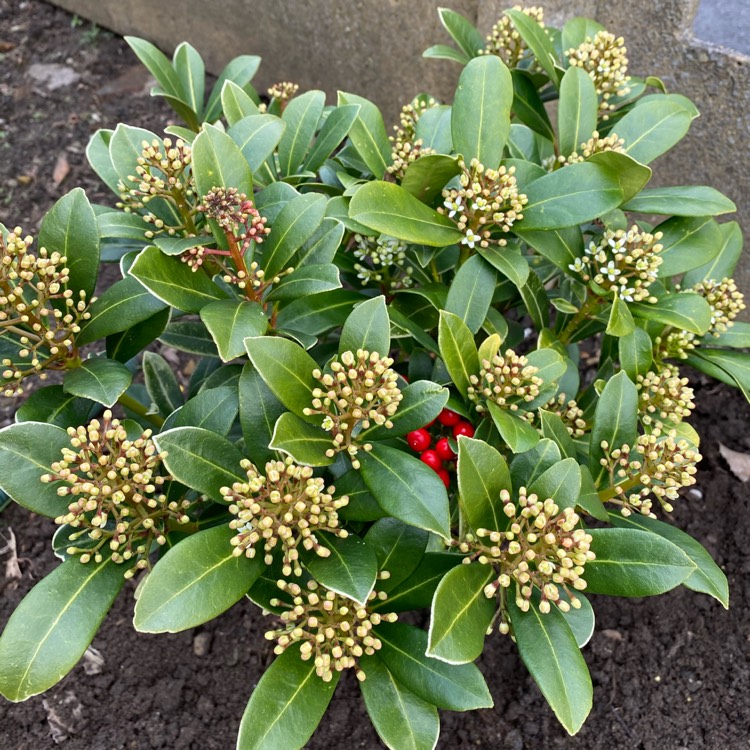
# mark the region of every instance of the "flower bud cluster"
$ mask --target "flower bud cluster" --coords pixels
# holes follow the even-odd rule
[[[373,628],[384,622],[395,622],[398,616],[394,613],[382,614],[375,612],[349,598],[321,587],[314,581],[309,581],[304,588],[297,584],[280,580],[276,583],[280,589],[292,597],[291,605],[280,599],[271,600],[272,606],[290,607],[280,615],[284,627],[266,632],[265,639],[277,641],[274,651],[277,655],[282,653],[292,644],[301,643],[300,653],[303,661],[313,660],[317,674],[325,683],[333,680],[334,673],[353,668],[359,681],[363,681],[367,677],[357,662],[360,656],[373,654],[382,647],[382,643],[373,633]],[[387,598],[386,593],[372,591],[367,602],[383,601]],[[380,577],[388,577],[384,571]]]
[[[605,455],[599,462],[609,471],[614,496],[611,501],[621,506],[621,513],[626,517],[635,510],[644,515],[655,517],[652,511],[654,498],[667,513],[673,510],[672,502],[678,499],[680,489],[695,485],[696,465],[703,457],[673,430],[664,434],[658,426],[648,434],[639,436],[633,449],[627,444],[612,450],[605,441],[601,445]]]
[[[606,230],[598,243],[592,241],[585,250],[585,255],[568,266],[572,271],[580,273],[584,282],[592,281],[607,292],[611,292],[628,302],[656,301],[649,293],[648,288],[657,278],[658,269],[662,262],[660,254],[663,248],[658,242],[662,235],[659,231],[653,235],[642,231],[634,224],[629,231],[621,230]]]
[[[493,26],[490,33],[486,38],[486,45],[484,50],[480,50],[481,54],[498,56],[510,68],[516,68],[524,57],[528,48],[508,15],[503,15]],[[522,12],[543,27],[543,8],[536,6],[524,7],[517,5],[512,9]]]
[[[597,33],[593,39],[589,37],[578,47],[565,51],[571,66],[583,68],[593,80],[597,94],[600,98],[600,110],[605,120],[609,117],[607,113],[616,107],[609,100],[614,96],[624,96],[630,92],[628,85],[630,78],[627,74],[628,63],[627,52],[623,37],[617,37],[603,29]]]
[[[574,152],[567,157],[562,155],[558,158],[558,162],[564,165],[568,165],[584,161],[595,154],[612,151],[624,153],[624,140],[614,133],[607,136],[601,137],[598,131],[594,131],[592,137],[587,141],[581,144],[578,152]]]
[[[127,176],[127,181],[118,181],[118,188],[121,201],[117,203],[117,207],[129,212],[145,208],[149,202],[155,198],[162,198],[191,215],[194,211],[192,205],[195,194],[195,186],[191,168],[192,156],[191,146],[178,139],[173,142],[169,137],[161,141],[155,138],[150,144],[147,140],[142,141],[142,151],[137,160],[136,174]],[[148,239],[162,232],[173,235],[187,227],[185,225],[175,226],[168,225],[154,213],[148,212],[141,217],[155,228],[145,233]]]
[[[61,482],[56,494],[72,499],[67,512],[55,519],[56,523],[68,525],[80,530],[69,536],[71,542],[85,536],[91,542],[82,547],[69,546],[66,553],[78,556],[82,563],[102,561],[104,548],[111,550],[111,558],[115,563],[132,565],[125,573],[126,578],[132,577],[136,570],[148,567],[148,556],[153,544],[163,545],[166,541],[167,525],[170,520],[180,525],[190,521],[184,510],[190,503],[168,502],[161,488],[168,478],[158,473],[166,454],[158,452],[148,429],[135,439],[130,439],[122,424],[107,409],[100,420],[94,419],[86,427],[68,428],[72,449],[62,448],[63,459],[51,464],[51,473],[42,475],[41,482]]]
[[[581,437],[586,433],[587,423],[583,417],[584,413],[575,400],[567,398],[566,394],[562,393],[545,404],[541,408],[559,415],[563,422],[568,432],[572,437],[577,438]]]
[[[354,234],[355,245],[353,251],[354,256],[363,263],[353,264],[358,276],[364,286],[370,283],[377,283],[389,290],[405,289],[412,286],[413,282],[412,276],[414,269],[410,264],[406,255],[407,244],[395,238],[385,235],[372,237]]]
[[[45,370],[58,369],[65,366],[66,361],[77,356],[75,337],[80,331],[81,323],[89,318],[88,305],[95,300],[87,300],[85,292],[80,291],[76,300],[72,290],[67,289],[69,274],[66,257],[41,247],[37,255],[29,251],[33,241],[31,236],[23,236],[22,228],[16,227],[4,238],[0,235],[0,341],[5,337],[14,339],[14,356],[2,358],[3,395],[10,397],[22,394],[22,379],[37,374],[41,380],[47,377]]]
[[[532,401],[539,395],[543,380],[536,375],[538,368],[529,364],[525,356],[516,354],[512,349],[507,349],[504,354],[498,352],[491,360],[482,360],[479,375],[471,375],[468,396],[470,400],[474,402],[476,410],[480,413],[486,411],[485,401],[493,402],[499,406],[514,411],[525,411],[524,404]]]
[[[463,160],[458,161],[462,171],[460,178],[460,189],[443,189],[444,206],[437,209],[456,222],[458,229],[465,235],[461,242],[472,249],[477,245],[484,248],[491,244],[506,245],[506,239],[493,237],[493,231],[507,234],[516,221],[523,219],[522,209],[528,202],[527,196],[519,191],[515,175],[515,167],[508,168],[501,166],[498,170],[486,168],[474,158],[468,168]]]
[[[580,518],[571,507],[562,509],[551,499],[542,500],[534,494],[527,495],[526,488],[520,487],[517,506],[506,489],[501,491],[504,512],[511,520],[511,526],[505,531],[477,529],[475,535],[467,535],[466,540],[458,545],[460,551],[470,554],[463,561],[469,563],[475,560],[482,564],[494,565],[499,575],[484,588],[486,598],[494,598],[500,589],[508,589],[512,582],[516,582],[516,605],[523,611],[528,611],[534,588],[541,592],[540,611],[547,614],[553,603],[562,611],[580,607],[580,602],[570,590],[582,591],[587,587],[583,577],[585,564],[596,557],[591,550],[592,536],[579,526]],[[561,597],[561,589],[569,596],[570,603]]]
[[[659,424],[665,421],[675,424],[687,418],[695,407],[693,389],[688,386],[688,379],[680,376],[677,368],[665,367],[657,371],[651,371],[643,375],[638,375],[636,385],[639,392],[639,418],[644,425]]]
[[[205,214],[206,218],[215,220],[223,230],[231,232],[239,241],[246,242],[254,241],[258,244],[262,243],[264,239],[271,231],[266,225],[266,218],[260,215],[252,200],[235,188],[213,187],[202,199],[197,209]]]
[[[322,530],[343,538],[349,534],[339,527],[338,510],[348,504],[348,497],[344,496],[334,499],[335,486],[326,487],[322,478],[314,477],[311,467],[296,465],[290,457],[283,461],[273,461],[265,464],[265,476],[247,459],[240,464],[247,474],[247,482],[235,482],[231,487],[222,487],[220,493],[231,504],[228,511],[237,517],[230,522],[230,528],[237,530],[237,535],[231,540],[234,555],[254,558],[262,541],[265,563],[271,565],[275,548],[279,546],[283,550],[282,575],[302,575],[299,554],[300,547],[313,551],[321,557],[328,557],[331,551],[319,543],[316,533]]]
[[[299,89],[299,85],[295,83],[287,81],[283,81],[274,84],[267,90],[267,94],[272,100],[276,100],[281,104],[282,110],[287,103],[295,96]]]
[[[368,452],[372,446],[367,443],[359,445],[354,436],[355,428],[367,429],[374,424],[390,429],[393,425],[391,418],[396,412],[403,397],[397,383],[398,375],[391,367],[393,360],[386,356],[360,349],[356,353],[346,351],[330,363],[331,374],[315,369],[312,374],[322,387],[313,389],[312,407],[303,409],[305,415],[320,415],[324,417],[322,427],[332,435],[333,447],[326,452],[329,458],[342,451],[348,454],[355,469],[361,467],[356,457],[359,447]]]
[[[734,280],[730,278],[725,278],[718,282],[714,280],[706,280],[695,285],[692,289],[707,300],[711,308],[711,325],[709,331],[713,336],[718,336],[733,325],[733,320],[745,307],[743,293],[739,291]]]
[[[424,146],[422,140],[416,138],[416,124],[425,111],[438,105],[435,99],[430,98],[426,100],[418,99],[402,108],[400,116],[400,125],[394,126],[395,136],[388,136],[392,146],[392,164],[387,167],[387,172],[395,177],[398,182],[402,180],[409,165],[422,156],[435,153],[433,149]]]

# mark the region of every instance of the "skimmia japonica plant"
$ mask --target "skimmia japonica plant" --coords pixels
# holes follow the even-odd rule
[[[486,39],[458,13],[441,10],[442,23],[459,46],[432,46],[426,56],[447,58],[464,66],[452,105],[422,94],[406,104],[391,136],[372,102],[342,91],[328,107],[323,93],[280,82],[261,100],[249,82],[260,60],[240,57],[225,69],[206,101],[202,58],[184,43],[170,61],[149,43],[132,38],[131,47],[159,81],[159,90],[186,123],[158,134],[126,125],[96,133],[87,149],[91,165],[115,194],[111,207],[91,205],[80,189],[65,195],[46,216],[36,242],[11,225],[2,232],[0,343],[5,395],[28,394],[13,424],[0,432],[0,486],[14,501],[60,525],[51,543],[62,563],[23,600],[0,638],[0,693],[21,701],[54,685],[76,664],[127,578],[138,577],[134,625],[141,632],[174,632],[196,627],[234,606],[261,608],[276,658],[250,696],[237,743],[242,750],[302,748],[318,724],[343,672],[357,677],[371,722],[388,748],[434,748],[439,734],[438,709],[461,711],[493,705],[476,659],[495,638],[510,637],[560,722],[575,734],[591,708],[592,684],[581,652],[595,628],[591,595],[649,597],[682,585],[728,604],[727,580],[700,543],[671,524],[669,513],[695,479],[700,439],[687,420],[695,404],[684,364],[749,392],[750,326],[733,320],[745,305],[731,277],[742,248],[739,226],[713,218],[734,211],[733,203],[709,186],[649,187],[651,162],[681,139],[698,113],[692,102],[653,79],[630,76],[624,40],[590,20],[575,18],[559,30],[546,27],[540,8],[508,9]],[[93,297],[101,263],[119,263],[122,278]],[[159,351],[184,352],[193,373],[183,382]],[[415,626],[411,610],[426,610],[424,629]]]

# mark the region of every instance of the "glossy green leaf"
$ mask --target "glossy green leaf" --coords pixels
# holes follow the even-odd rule
[[[228,129],[228,134],[238,147],[246,160],[253,174],[259,170],[275,150],[285,131],[286,123],[278,117],[266,114],[251,114],[236,122]]]
[[[461,14],[447,8],[438,8],[438,14],[442,25],[465,54],[470,58],[476,57],[485,46],[485,40],[474,25],[466,18]]]
[[[94,171],[110,189],[114,193],[119,195],[118,184],[120,177],[112,162],[109,145],[114,132],[108,129],[98,129],[91,137],[86,148],[86,158]]]
[[[451,569],[461,564],[462,556],[457,554],[440,552],[426,552],[414,570],[409,573],[407,578],[393,587],[389,585],[389,580],[378,583],[378,588],[387,591],[388,599],[383,602],[379,601],[372,605],[373,609],[386,612],[391,611],[401,612],[428,608],[431,604],[435,589],[446,573]]]
[[[490,246],[478,249],[479,254],[490,264],[518,287],[523,287],[527,282],[529,275],[529,263],[516,245],[509,245],[505,247]]]
[[[258,577],[265,567],[262,554],[250,559],[244,555],[235,556],[230,541],[237,533],[225,524],[197,532],[176,544],[159,560],[142,585],[135,608],[134,626],[137,631],[146,633],[179,632],[205,623],[221,614],[242,598]]]
[[[518,236],[526,242],[538,252],[566,273],[570,274],[570,265],[574,263],[576,258],[583,256],[584,244],[581,229],[577,226],[561,229],[542,231],[524,231],[520,225],[517,231]]]
[[[726,383],[739,387],[746,399],[750,402],[750,354],[727,350],[699,349],[688,354],[687,363],[696,368]]]
[[[429,59],[433,59],[446,60],[464,65],[469,62],[468,56],[462,51],[446,45],[441,44],[437,44],[431,46],[423,52],[422,57]]]
[[[126,36],[125,40],[139,59],[154,77],[167,94],[179,96],[182,88],[177,74],[170,60],[153,44],[147,40],[132,36]]]
[[[559,508],[575,508],[579,497],[581,488],[581,476],[578,462],[575,457],[566,458],[547,469],[528,486],[528,492],[535,494],[542,500],[549,498],[553,499]]]
[[[416,458],[396,449],[375,442],[370,452],[360,451],[357,456],[361,464],[361,475],[366,485],[381,507],[392,516],[409,524],[435,533],[447,539],[450,534],[448,499],[445,487],[435,472]]]
[[[268,327],[268,321],[262,307],[259,303],[239,300],[231,300],[227,299],[210,303],[201,308],[200,316],[215,341],[221,359],[226,362],[230,361],[245,354],[244,339],[248,337],[261,336],[265,333]]]
[[[510,115],[513,98],[513,83],[507,66],[496,55],[484,55],[472,59],[465,67],[460,76],[452,109],[451,122],[452,138],[455,152],[462,155],[467,165],[475,158],[487,168],[495,169],[499,167],[510,130]]]
[[[379,656],[388,669],[401,684],[424,700],[440,708],[457,711],[464,711],[493,706],[492,699],[483,677],[475,665],[471,664],[454,665],[426,656],[428,636],[425,632],[413,626],[398,622],[379,626],[375,631],[383,644]]]
[[[44,422],[64,428],[71,427],[77,427],[85,423],[94,408],[99,408],[93,401],[77,397],[64,392],[62,385],[52,385],[35,389],[19,407],[15,416],[15,422]]]
[[[189,400],[178,410],[170,426],[178,427],[193,426],[205,429],[223,436],[228,435],[235,421],[238,410],[238,397],[237,390],[229,386],[222,386],[215,388],[211,388],[201,392]]]
[[[642,319],[655,321],[701,335],[705,334],[711,323],[711,309],[705,298],[695,293],[687,291],[668,295],[653,303],[630,303],[629,308],[635,316]]]
[[[172,310],[164,305],[161,309],[144,320],[121,332],[109,335],[106,339],[106,353],[108,358],[124,363],[128,363],[163,333],[168,325]]]
[[[661,252],[662,263],[658,271],[660,278],[677,275],[704,265],[718,254],[722,247],[722,237],[720,228],[716,221],[708,215],[701,217],[674,217],[660,224],[656,229],[664,234],[659,241],[664,248]]]
[[[636,327],[632,332],[618,339],[618,349],[621,366],[631,380],[635,382],[638,375],[643,375],[650,370],[653,358],[653,344],[649,335],[642,329]]]
[[[163,416],[167,416],[184,404],[181,390],[172,366],[161,356],[155,352],[147,351],[143,355],[142,365],[146,389],[152,401]]]
[[[215,126],[206,125],[196,138],[192,146],[192,168],[197,189],[199,195],[203,196],[216,187],[235,188],[241,193],[253,195],[253,182],[251,169],[241,150],[227,133]]]
[[[333,447],[333,441],[331,435],[320,427],[312,424],[289,412],[281,413],[277,421],[269,444],[269,448],[281,451],[293,457],[296,463],[317,467],[330,465],[334,461],[333,457],[326,456],[326,452]]]
[[[257,105],[253,100],[242,88],[232,81],[226,81],[221,89],[221,106],[225,118],[230,128],[246,117],[254,115],[259,115],[260,111]]]
[[[164,463],[168,471],[176,480],[189,487],[209,496],[212,500],[225,501],[220,491],[222,487],[231,487],[235,482],[246,481],[246,474],[240,465],[243,455],[227,438],[203,428],[186,426],[171,429],[154,436],[154,440],[159,450],[167,453]]]
[[[714,216],[729,213],[736,211],[736,206],[730,199],[712,187],[706,186],[690,186],[661,187],[645,190],[622,206],[625,211],[685,217],[697,217]]]
[[[205,67],[201,56],[193,46],[186,42],[181,42],[175,50],[173,57],[173,66],[179,81],[181,90],[186,102],[196,115],[200,116],[203,110],[205,90]]]
[[[301,167],[309,149],[325,104],[325,92],[313,89],[291,99],[284,109],[282,117],[287,126],[279,144],[278,151],[279,165],[283,176],[295,174]]]
[[[720,280],[727,277],[731,277],[742,253],[743,243],[742,232],[737,222],[733,221],[718,225],[721,232],[721,241],[719,251],[712,260],[686,273],[682,280],[683,288],[691,286],[703,280],[709,279]]]
[[[512,108],[515,116],[523,123],[537,133],[554,142],[555,134],[545,107],[531,76],[528,72],[515,67],[511,72],[514,91],[514,96]]]
[[[330,112],[320,130],[314,144],[306,158],[303,168],[313,172],[318,170],[347,136],[362,108],[357,104],[340,105]]]
[[[527,421],[514,413],[498,406],[493,402],[488,402],[487,406],[491,417],[502,439],[513,453],[522,453],[532,449],[539,439],[539,434]]]
[[[597,125],[599,103],[594,83],[590,75],[582,68],[574,66],[567,69],[561,80],[558,113],[559,146],[561,154],[566,155],[579,152],[581,145],[590,139]]]
[[[384,296],[380,295],[362,302],[353,308],[343,327],[339,344],[339,354],[349,351],[355,354],[360,349],[386,356],[390,349],[390,324]]]
[[[352,94],[338,91],[338,105],[355,104],[361,106],[358,115],[349,132],[349,137],[358,153],[377,180],[383,179],[387,167],[391,162],[391,146],[381,113],[373,103],[362,97]]]
[[[438,339],[441,356],[455,386],[463,395],[467,394],[471,376],[479,374],[479,360],[476,347],[471,332],[461,318],[449,312],[441,311],[440,316]]]
[[[222,94],[226,82],[232,82],[246,92],[253,89],[248,84],[255,74],[261,62],[261,57],[250,55],[241,55],[232,59],[220,73],[210,95],[205,109],[204,118],[205,122],[213,122],[221,116]]]
[[[242,428],[246,452],[251,459],[261,468],[266,462],[275,458],[274,453],[269,447],[277,419],[285,412],[285,408],[268,387],[259,373],[249,363],[244,366],[239,382],[239,415]]]
[[[560,73],[557,67],[557,59],[551,39],[546,30],[534,19],[516,8],[506,11],[506,15],[510,17],[518,32],[534,55],[540,65],[555,86],[558,86]]]
[[[449,181],[461,172],[456,158],[441,154],[434,154],[428,153],[413,161],[407,168],[401,183],[402,187],[422,202],[429,204],[439,195]]]
[[[565,424],[559,414],[540,408],[539,413],[543,437],[554,441],[558,446],[563,458],[575,458],[577,454],[575,444]]]
[[[636,328],[635,322],[626,302],[615,292],[606,329],[606,334],[610,336],[617,337],[626,336],[634,332]]]
[[[587,645],[593,635],[595,628],[595,615],[592,607],[588,599],[579,592],[574,593],[580,605],[579,609],[571,607],[566,613],[559,610],[572,632],[579,648],[582,648]],[[570,598],[564,590],[561,594],[561,598],[566,601],[570,602]]]
[[[9,700],[18,702],[43,692],[57,683],[73,668],[88,647],[105,616],[124,583],[123,569],[108,559],[98,564],[82,564],[77,558],[65,561],[33,587],[11,616],[0,638],[0,693]]]
[[[166,345],[181,351],[197,355],[201,357],[218,358],[218,351],[212,337],[202,321],[191,319],[179,319],[169,323],[163,333],[159,336],[159,340]]]
[[[427,655],[452,664],[465,664],[473,661],[482,654],[486,634],[496,609],[494,598],[488,600],[483,589],[495,576],[493,568],[487,565],[470,564],[457,566],[448,572],[437,587],[433,598],[428,641]]]
[[[432,149],[438,154],[450,154],[453,150],[451,131],[451,107],[446,105],[440,105],[431,108],[424,112],[418,120],[416,126],[416,137],[423,142],[423,147]]]
[[[624,152],[642,164],[648,164],[679,142],[689,129],[692,119],[691,115],[679,103],[657,97],[635,107],[617,122],[616,133],[624,142]]]
[[[429,532],[414,527],[394,518],[382,518],[372,525],[365,536],[365,543],[372,549],[376,556],[379,570],[388,571],[390,575],[387,580],[388,589],[391,590],[404,580],[408,579],[411,573],[416,569],[423,557],[430,536]]]
[[[378,657],[364,655],[360,660],[360,666],[366,676],[360,687],[368,715],[381,740],[391,750],[434,750],[440,731],[440,722],[437,709],[401,685]]]
[[[495,289],[496,281],[496,274],[493,268],[479,256],[471,256],[458,270],[449,289],[445,308],[446,312],[455,314],[462,320],[473,334],[477,333],[484,321],[490,306]]]
[[[326,217],[315,232],[298,251],[297,255],[294,259],[293,264],[295,268],[309,264],[327,264],[332,263],[343,239],[345,228],[338,220]]]
[[[558,444],[546,438],[540,440],[532,449],[514,457],[510,466],[511,478],[514,487],[529,486],[548,469],[561,461],[562,457]]]
[[[638,597],[658,595],[670,590],[684,582],[696,569],[695,563],[677,546],[670,541],[653,533],[632,528],[609,528],[605,529],[589,529],[588,533],[593,537],[591,548],[596,555],[596,559],[587,563],[584,576],[587,583],[586,593],[607,594],[613,596]]]
[[[569,734],[573,735],[580,729],[591,709],[593,697],[593,689],[588,669],[571,630],[562,614],[556,607],[552,607],[550,613],[542,614],[533,600],[528,612],[523,612],[516,606],[514,596],[509,596],[508,605],[513,631],[520,656],[558,719]]]
[[[131,371],[121,363],[113,360],[102,358],[87,359],[78,367],[66,373],[63,383],[64,390],[69,393],[83,398],[87,398],[109,407],[113,406],[130,385],[133,377]]]

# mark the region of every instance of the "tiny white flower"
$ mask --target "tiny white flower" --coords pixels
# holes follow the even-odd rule
[[[477,197],[473,203],[471,207],[473,211],[482,210],[480,211],[486,210],[490,203],[485,198],[481,197]]]
[[[471,229],[467,229],[465,237],[462,239],[461,243],[466,245],[473,250],[476,242],[480,241],[481,237],[473,232]]]
[[[461,199],[462,198],[458,197],[454,200],[449,198],[444,201],[444,206],[449,209],[448,217],[453,218],[462,208]]]

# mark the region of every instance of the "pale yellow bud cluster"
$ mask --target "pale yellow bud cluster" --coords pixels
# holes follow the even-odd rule
[[[525,404],[532,401],[539,395],[543,380],[536,375],[538,368],[529,364],[525,356],[516,354],[512,349],[507,349],[504,354],[496,353],[491,360],[482,360],[479,375],[471,375],[468,396],[479,413],[486,411],[485,402],[493,402],[499,406],[514,411],[525,411]]]
[[[627,74],[628,63],[627,52],[623,37],[616,37],[609,32],[602,30],[597,33],[593,39],[589,37],[578,47],[565,51],[571,66],[581,68],[589,74],[593,81],[600,100],[600,109],[604,120],[608,118],[608,112],[614,109],[615,105],[610,101],[613,96],[625,96],[630,90],[628,86],[630,78]]]
[[[406,254],[407,244],[395,238],[385,235],[372,237],[354,234],[355,245],[352,250],[353,254],[362,263],[355,263],[354,268],[363,285],[375,283],[387,290],[394,290],[412,287],[413,281],[412,276],[414,269],[409,263]]]
[[[693,389],[688,386],[688,379],[681,376],[676,368],[665,367],[657,371],[653,371],[637,376],[636,386],[639,392],[639,418],[644,425],[657,424],[665,421],[675,424],[687,418],[695,407]]]
[[[608,469],[613,496],[610,501],[621,506],[621,513],[627,517],[634,510],[650,517],[655,517],[652,511],[653,499],[657,499],[666,513],[673,510],[672,502],[678,499],[680,489],[695,485],[696,465],[703,457],[683,439],[679,439],[673,430],[664,435],[658,426],[648,434],[639,436],[633,449],[627,444],[611,451],[605,441],[601,445],[605,455],[599,462]]]
[[[660,254],[663,248],[658,242],[663,235],[659,232],[652,234],[641,231],[637,225],[633,225],[630,230],[606,230],[598,243],[593,241],[585,249],[585,255],[575,259],[574,263],[569,265],[570,270],[580,274],[584,282],[592,281],[607,293],[613,293],[626,302],[656,302],[655,298],[650,296],[648,289],[657,278],[658,269],[662,262]]]
[[[338,510],[348,504],[348,496],[334,498],[335,486],[326,487],[322,478],[314,477],[311,467],[296,465],[290,457],[284,461],[273,461],[265,464],[265,476],[248,460],[243,460],[241,464],[247,475],[247,482],[235,482],[231,487],[221,487],[221,495],[230,502],[229,511],[237,517],[230,522],[230,528],[237,530],[237,535],[231,540],[234,555],[254,558],[262,542],[265,563],[271,565],[274,552],[278,545],[283,551],[282,575],[303,575],[299,559],[300,548],[313,551],[321,557],[329,557],[330,550],[319,543],[316,533],[322,531],[344,538],[349,534],[339,527]]]
[[[718,336],[733,325],[733,320],[745,307],[743,293],[739,291],[734,280],[730,278],[725,278],[720,281],[708,280],[696,284],[692,289],[707,300],[711,308],[711,325],[708,332],[714,336]]]
[[[607,136],[601,137],[598,131],[594,131],[592,137],[587,141],[581,144],[578,152],[574,152],[567,157],[562,155],[556,160],[564,165],[576,163],[584,161],[595,154],[612,151],[622,153],[624,152],[624,140],[614,133]]]
[[[515,175],[515,167],[507,168],[503,166],[496,170],[486,168],[474,158],[468,168],[463,160],[458,161],[462,171],[460,178],[460,189],[443,189],[444,205],[437,210],[455,221],[459,230],[465,234],[461,242],[472,250],[476,245],[486,249],[490,244],[507,245],[506,239],[492,234],[509,232],[514,223],[523,219],[523,208],[528,202],[527,196],[519,191]]]
[[[126,181],[119,181],[118,186],[121,202],[117,203],[117,207],[129,212],[145,208],[150,201],[157,198],[164,199],[179,209],[181,214],[185,211],[192,213],[195,194],[195,186],[191,168],[192,156],[192,147],[179,139],[164,138],[163,140],[155,139],[150,143],[144,139],[142,143],[142,151],[137,160],[136,174],[128,176]],[[145,222],[154,225],[154,230],[146,231],[145,236],[151,238],[162,232],[172,235],[186,228],[184,224],[176,225],[165,224],[164,220],[151,211],[142,215]]]
[[[510,68],[516,68],[524,57],[528,49],[523,39],[507,15],[503,15],[493,26],[490,33],[486,39],[486,46],[484,50],[480,50],[480,54],[497,55]],[[512,10],[520,11],[543,27],[543,8],[537,6],[523,7],[517,4]]]
[[[416,138],[416,124],[425,111],[437,106],[437,102],[433,98],[425,100],[418,100],[401,108],[400,125],[394,126],[395,136],[388,136],[392,146],[392,164],[387,167],[387,172],[395,177],[398,182],[402,180],[409,165],[422,156],[435,153],[433,149],[424,147],[422,140]]]
[[[215,220],[223,230],[232,232],[238,241],[253,240],[260,245],[271,230],[266,225],[266,218],[260,215],[252,200],[235,188],[213,187],[202,199],[197,209],[204,213],[208,219]]]
[[[287,81],[284,81],[273,84],[267,91],[267,93],[270,98],[278,101],[283,105],[295,96],[299,89],[299,84]]]
[[[563,422],[569,434],[574,438],[578,438],[584,435],[587,428],[587,424],[584,418],[584,413],[577,403],[574,399],[568,399],[564,393],[552,399],[543,406],[541,408],[559,415]]]
[[[69,270],[66,266],[67,258],[56,251],[51,253],[42,247],[36,255],[29,250],[33,242],[32,236],[23,236],[19,226],[8,233],[7,238],[0,237],[0,340],[12,339],[16,353],[2,359],[3,396],[12,397],[23,393],[22,379],[35,374],[46,380],[46,370],[63,369],[68,361],[78,356],[74,338],[80,331],[82,322],[90,318],[89,305],[85,292],[80,291],[76,300],[73,291],[67,288],[69,281]]]
[[[168,521],[183,524],[190,520],[184,511],[190,503],[168,502],[161,488],[169,477],[158,473],[166,454],[158,452],[148,429],[132,440],[118,419],[112,419],[111,411],[105,411],[101,421],[94,419],[88,425],[68,429],[72,449],[64,448],[62,460],[51,464],[51,473],[42,475],[41,482],[61,482],[56,491],[59,496],[73,498],[67,512],[54,520],[59,524],[66,524],[80,530],[69,537],[72,542],[84,536],[89,540],[83,547],[68,547],[67,554],[79,556],[81,562],[101,562],[109,548],[113,562],[133,565],[125,573],[126,578],[132,577],[136,571],[148,567],[148,556],[154,543],[162,545],[166,542]]]
[[[323,386],[312,390],[312,407],[304,409],[304,415],[320,415],[324,417],[322,427],[332,435],[333,447],[326,452],[329,458],[342,451],[348,454],[355,469],[361,467],[356,457],[360,448],[368,452],[372,447],[369,443],[359,444],[354,436],[355,428],[365,430],[374,425],[392,428],[391,418],[396,412],[403,397],[397,383],[398,375],[392,368],[393,360],[378,353],[360,349],[355,353],[347,350],[329,364],[331,373],[324,373],[317,369],[311,374]]]
[[[358,664],[358,659],[364,655],[372,655],[382,647],[382,642],[373,634],[373,628],[384,622],[395,622],[398,616],[394,613],[382,614],[375,612],[349,598],[321,587],[314,581],[309,581],[304,588],[297,584],[279,580],[277,586],[292,598],[291,605],[281,599],[271,600],[272,606],[290,607],[280,615],[284,627],[265,633],[266,640],[276,640],[275,654],[281,654],[292,644],[301,643],[300,654],[303,661],[313,660],[317,674],[324,682],[331,682],[335,673],[351,668],[355,669],[357,678],[361,681],[365,679],[365,674]],[[386,593],[372,591],[367,602],[383,601],[387,599]],[[379,577],[387,578],[389,574],[382,572]]]

